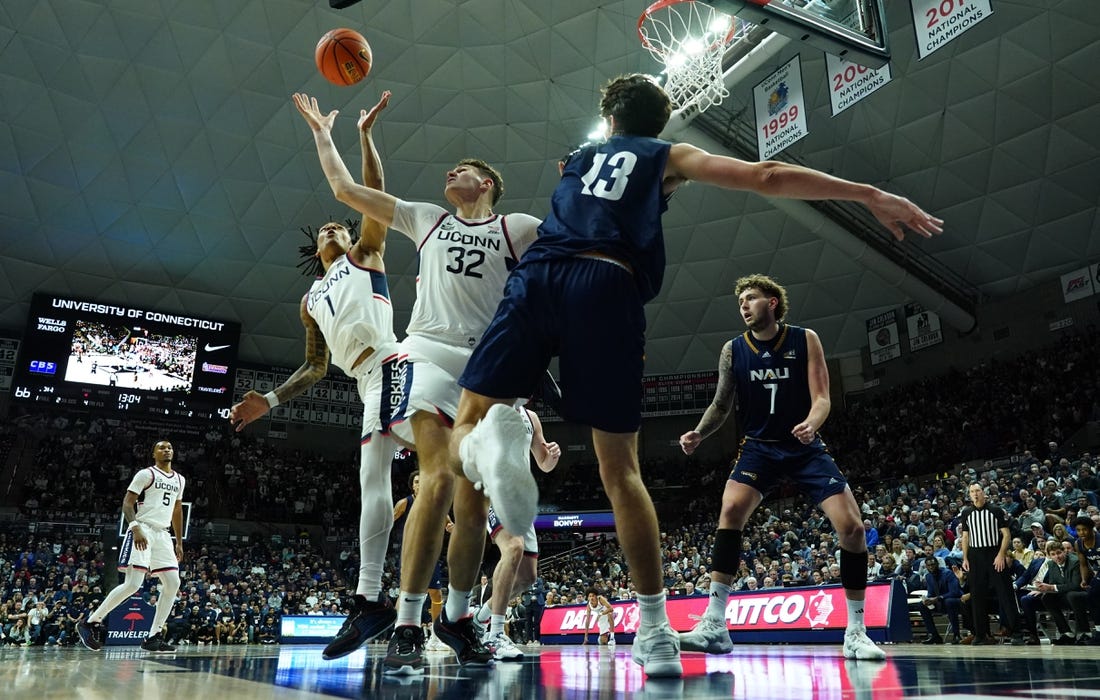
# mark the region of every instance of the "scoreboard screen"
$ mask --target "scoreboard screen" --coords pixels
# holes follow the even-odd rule
[[[36,293],[32,300],[26,328],[12,380],[11,398],[15,401],[117,412],[145,413],[163,417],[204,419],[229,418],[240,335],[240,323]]]

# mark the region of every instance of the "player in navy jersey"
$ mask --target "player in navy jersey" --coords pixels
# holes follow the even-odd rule
[[[940,233],[942,223],[902,197],[791,164],[774,162],[752,163],[708,153],[687,143],[672,144],[656,138],[668,121],[672,107],[666,92],[647,75],[629,75],[612,80],[604,89],[599,110],[609,123],[611,138],[579,149],[566,163],[538,237],[507,281],[502,303],[460,380],[464,390],[451,442],[451,455],[474,481],[493,461],[508,462],[513,470],[527,463],[525,431],[510,405],[516,398],[530,395],[553,355],[560,357],[562,417],[591,426],[601,477],[616,516],[616,526],[638,595],[642,623],[632,653],[649,676],[681,676],[678,640],[665,611],[657,521],[652,501],[642,482],[637,454],[637,433],[640,423],[645,322],[643,305],[661,289],[665,259],[661,216],[673,191],[689,179],[768,195],[810,199],[842,199],[862,202],[899,239],[907,227],[925,237]]]
[[[867,546],[861,514],[852,492],[817,432],[830,413],[829,378],[821,342],[814,331],[783,323],[789,306],[785,288],[763,274],[740,278],[735,285],[740,311],[748,330],[725,344],[720,354],[718,387],[714,399],[695,428],[681,436],[680,443],[685,454],[692,454],[704,439],[717,431],[736,405],[737,422],[743,434],[740,450],[725,487],[713,553],[711,593],[707,611],[693,630],[680,635],[682,649],[724,654],[732,649],[725,613],[732,582],[742,550],[742,533],[750,515],[781,479],[790,478],[799,484],[808,498],[822,509],[837,533],[840,546],[840,576],[847,599],[847,625],[842,652],[849,659],[884,659],[886,654],[866,636],[863,611],[866,585]]]

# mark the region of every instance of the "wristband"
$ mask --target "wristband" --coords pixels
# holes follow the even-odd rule
[[[279,399],[274,391],[270,391],[263,395],[263,397],[266,401],[271,409],[277,407],[280,403]]]
[[[127,529],[128,531],[132,531],[136,528],[142,524],[138,521],[134,520],[129,525]]]

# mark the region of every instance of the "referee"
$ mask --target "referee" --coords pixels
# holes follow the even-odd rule
[[[979,483],[972,483],[968,489],[971,505],[964,507],[960,516],[961,547],[963,554],[962,567],[968,572],[974,623],[974,645],[993,644],[988,627],[988,597],[991,587],[995,592],[1006,624],[1012,635],[1011,643],[1016,646],[1025,644],[1020,630],[1020,613],[1006,565],[1006,556],[1010,540],[1007,518],[1002,508],[987,504],[985,491]]]

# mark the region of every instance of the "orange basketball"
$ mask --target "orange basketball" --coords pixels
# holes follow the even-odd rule
[[[315,59],[317,67],[327,80],[338,86],[352,85],[362,80],[369,74],[372,63],[372,54],[371,49],[365,38],[359,33],[349,28],[339,28],[327,32],[319,41],[315,50]]]

